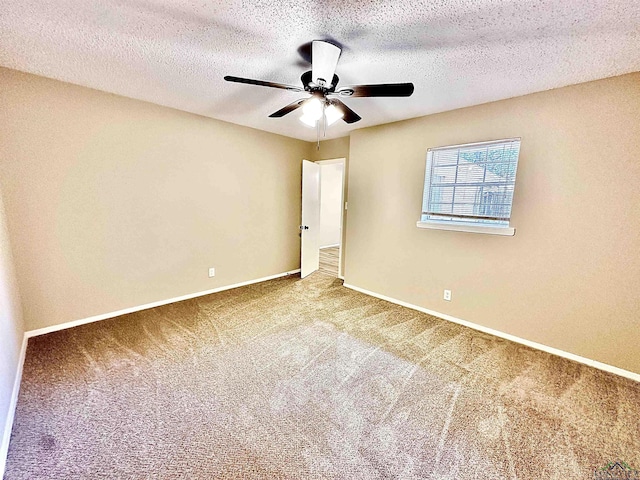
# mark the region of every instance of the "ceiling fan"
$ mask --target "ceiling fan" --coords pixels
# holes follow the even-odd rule
[[[280,118],[302,107],[303,116],[299,119],[304,123],[313,127],[318,127],[318,133],[321,123],[324,128],[342,118],[346,123],[351,124],[361,120],[360,116],[339,99],[341,98],[372,97],[407,97],[412,95],[414,88],[413,83],[401,83],[356,85],[337,88],[339,79],[335,72],[341,52],[341,48],[329,42],[317,40],[312,42],[311,58],[312,62],[312,70],[301,75],[302,87],[266,81],[229,76],[223,77],[227,81],[283,89],[298,92],[307,92],[312,96],[297,100],[270,115],[271,118]]]

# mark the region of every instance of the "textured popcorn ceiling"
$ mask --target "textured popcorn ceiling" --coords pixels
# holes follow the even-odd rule
[[[636,0],[476,0],[312,1],[269,0],[263,1],[165,0],[0,0],[0,65],[292,137],[314,141],[316,132],[299,122],[297,113],[275,120],[267,115],[304,95],[293,92],[224,82],[224,74],[299,85],[299,76],[310,68],[297,49],[313,39],[332,38],[345,46],[337,70],[342,85],[361,83],[413,82],[416,88],[413,97],[384,99],[357,98],[344,101],[364,119],[348,127],[343,121],[329,128],[327,138],[343,136],[351,130],[640,70],[640,2]]]

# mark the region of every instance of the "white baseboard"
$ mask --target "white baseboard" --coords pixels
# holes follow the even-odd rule
[[[6,465],[6,462],[12,429],[18,398],[26,352],[28,338],[25,333],[23,339],[13,387],[7,416],[5,426],[0,445],[0,479],[3,478]]]
[[[476,330],[508,340],[583,364],[623,377],[640,382],[640,374],[626,370],[561,350],[496,330],[448,315],[421,307],[358,287],[350,284],[344,283],[344,287],[402,306],[444,319]]]
[[[129,308],[76,320],[71,321],[25,332],[25,336],[29,338],[85,324],[103,320],[164,305],[194,298],[236,288],[266,281],[294,274],[299,273],[300,269],[289,271],[269,276],[203,291],[163,300]]]

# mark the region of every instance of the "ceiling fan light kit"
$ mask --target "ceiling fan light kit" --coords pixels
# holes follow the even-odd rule
[[[326,108],[324,113],[327,121],[327,125],[331,125],[340,119],[344,117],[344,112],[333,104],[329,104]]]
[[[301,122],[309,127],[315,128],[317,123],[318,119],[315,118],[311,116],[303,114],[299,119]]]
[[[318,121],[324,119],[326,126],[330,126],[338,120],[344,117],[344,111],[343,111],[329,100],[323,97],[315,96],[315,95],[309,99],[302,102],[303,106],[302,108],[303,114],[300,118],[301,122],[310,127],[315,127]]]
[[[315,96],[310,99],[305,101],[302,109],[303,113],[303,116],[307,116],[311,117],[315,120],[319,120],[321,118],[323,111],[323,102]]]
[[[279,83],[231,76],[223,77],[227,81],[288,90],[298,92],[304,91],[311,94],[310,98],[299,99],[268,116],[274,118],[280,118],[301,107],[303,115],[299,119],[306,125],[318,128],[318,139],[319,141],[321,123],[326,131],[326,127],[341,119],[349,125],[358,121],[362,118],[336,97],[407,97],[412,95],[414,88],[413,83],[402,83],[359,85],[337,88],[339,78],[335,73],[341,52],[340,47],[326,41],[316,40],[312,42],[312,70],[302,74],[301,79],[304,88]]]

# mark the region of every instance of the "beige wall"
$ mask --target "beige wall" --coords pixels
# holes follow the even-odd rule
[[[0,176],[27,329],[35,329],[288,271],[299,268],[299,237],[301,160],[311,155],[308,143],[10,70],[0,69]],[[208,278],[208,267],[216,267],[216,277]]]
[[[13,391],[19,364],[21,347],[24,333],[20,300],[14,270],[10,243],[5,221],[5,215],[1,197],[0,198],[0,478],[2,478],[11,427],[8,421],[12,416],[10,410]]]
[[[614,78],[353,132],[350,145],[348,253],[346,260],[346,283],[605,363],[640,373],[640,357],[636,348],[640,342],[640,162],[640,73]],[[513,237],[418,229],[415,224],[420,215],[426,151],[430,147],[506,138],[523,137],[511,220],[517,234]],[[443,289],[452,289],[453,301],[445,302],[442,298]]]
[[[310,160],[314,161],[336,159],[341,158],[345,158],[344,175],[345,175],[344,184],[344,200],[348,202],[348,187],[349,165],[350,137],[341,137],[336,139],[328,140],[320,142],[320,149],[317,149],[315,142],[312,146]],[[340,275],[344,276],[346,252],[348,210],[345,210],[343,215],[342,236],[341,244],[342,252],[342,262],[339,266]]]
[[[349,158],[350,141],[350,137],[341,137],[336,139],[321,141],[319,150],[317,148],[315,142],[311,144],[310,160],[314,161],[341,158]]]

